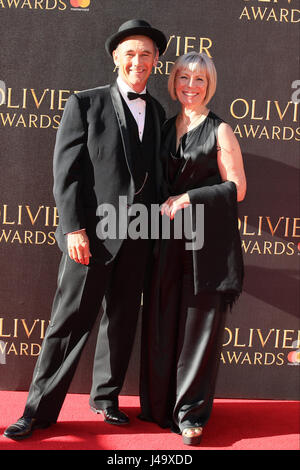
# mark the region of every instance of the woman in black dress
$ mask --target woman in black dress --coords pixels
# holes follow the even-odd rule
[[[162,160],[169,197],[162,206],[162,218],[170,218],[170,238],[162,236],[157,245],[150,287],[144,298],[140,392],[141,398],[141,419],[153,421],[182,435],[184,444],[194,445],[200,442],[203,428],[211,413],[227,307],[232,304],[242,291],[243,264],[240,240],[237,224],[237,201],[243,201],[246,190],[246,182],[240,148],[231,127],[207,108],[207,104],[214,94],[216,87],[216,72],[212,60],[205,54],[191,52],[177,59],[169,78],[169,92],[172,98],[178,100],[181,105],[181,111],[165,123],[163,131]],[[180,226],[185,235],[187,222],[194,235],[193,243],[187,244],[187,236],[179,238],[176,232]],[[204,218],[200,225],[198,208],[201,203],[204,208]],[[200,230],[204,233],[204,244],[199,244]],[[181,214],[180,224],[175,222]]]

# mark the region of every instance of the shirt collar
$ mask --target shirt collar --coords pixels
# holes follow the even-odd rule
[[[136,93],[128,84],[124,82],[122,78],[119,76],[118,75],[117,82],[118,86],[121,93],[124,98],[125,96],[126,100],[128,100],[127,95],[128,92],[132,92]],[[146,86],[143,91],[139,94],[143,94],[146,93]]]

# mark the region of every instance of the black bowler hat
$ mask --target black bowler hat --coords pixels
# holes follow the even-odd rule
[[[119,27],[118,32],[114,34],[107,39],[105,44],[105,48],[109,55],[111,55],[121,41],[127,37],[134,35],[141,35],[149,37],[155,42],[158,48],[160,56],[164,52],[167,44],[167,40],[164,34],[160,31],[154,28],[152,28],[150,24],[143,20],[136,19],[132,19],[124,23]]]

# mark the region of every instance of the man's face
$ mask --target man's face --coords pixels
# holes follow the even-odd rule
[[[127,38],[118,45],[117,49],[113,51],[113,57],[115,65],[119,67],[119,74],[123,81],[129,85],[135,92],[140,93],[145,87],[152,70],[152,67],[157,64],[158,56],[158,51],[156,51],[153,41],[149,38],[145,36],[132,36]]]

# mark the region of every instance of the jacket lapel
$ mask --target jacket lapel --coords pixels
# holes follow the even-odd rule
[[[155,158],[156,180],[157,194],[158,200],[162,202],[165,197],[165,191],[163,187],[163,173],[162,164],[160,156],[161,150],[161,123],[159,115],[157,108],[153,99],[149,101],[151,108],[154,122],[155,138],[155,154],[154,152]]]
[[[110,88],[110,92],[113,105],[117,119],[120,131],[122,141],[124,150],[125,158],[127,163],[128,169],[132,177],[130,166],[130,143],[125,114],[121,97],[116,82]]]
[[[154,123],[155,137],[156,135],[155,142],[155,155],[158,156],[160,152],[160,147],[161,129],[161,125],[158,112],[153,100],[151,98],[151,100],[149,103],[151,107]]]

